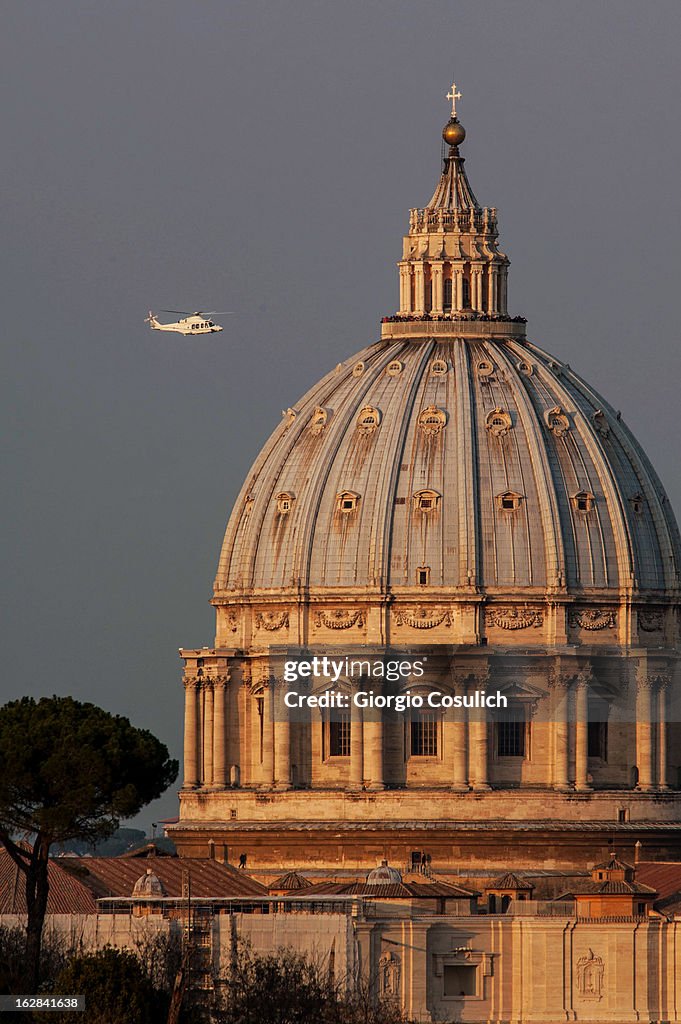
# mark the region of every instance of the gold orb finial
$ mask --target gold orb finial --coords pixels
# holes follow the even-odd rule
[[[464,127],[456,118],[451,118],[444,127],[442,133],[442,137],[447,144],[451,146],[457,146],[464,141],[466,134]]]

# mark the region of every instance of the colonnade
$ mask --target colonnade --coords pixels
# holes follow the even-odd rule
[[[292,737],[295,726],[283,701],[285,688],[272,681],[249,700],[259,700],[261,747],[256,768],[252,754],[243,774],[239,757],[253,745],[239,741],[238,730],[246,727],[246,716],[231,729],[227,709],[229,678],[185,679],[184,787],[190,789],[201,787],[220,790],[243,782],[286,791],[300,779],[292,779]],[[589,680],[588,676],[550,676],[545,719],[550,743],[550,776],[545,784],[559,791],[588,791],[592,788],[589,773]],[[489,740],[494,736],[489,714],[484,707],[466,712],[456,708],[443,713],[438,725],[438,758],[442,766],[438,785],[445,779],[453,791],[489,790],[492,753]],[[638,674],[635,693],[635,777],[630,781],[640,792],[668,789],[667,765],[668,679],[660,675]],[[347,789],[381,790],[395,784],[386,758],[387,730],[393,726],[377,712],[364,710],[351,701],[348,712],[350,719],[349,756],[342,758],[347,766]]]
[[[465,265],[433,260],[414,260],[400,263],[400,314],[422,315],[427,312],[437,315],[445,313],[445,280],[452,281],[451,312],[457,312],[470,308],[480,313],[507,314],[508,268],[505,263],[493,261],[488,263],[471,264],[467,275]],[[464,279],[468,280],[469,288],[468,302],[464,296]]]

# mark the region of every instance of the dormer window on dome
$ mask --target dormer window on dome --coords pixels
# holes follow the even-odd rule
[[[545,420],[549,429],[557,436],[562,436],[570,429],[570,423],[568,418],[561,406],[556,406],[545,413]]]
[[[644,504],[644,495],[640,492],[635,493],[630,500],[631,504],[632,510],[635,514],[640,514],[643,512]]]
[[[435,406],[429,406],[421,412],[418,418],[418,426],[425,435],[434,435],[440,432],[446,424],[447,420],[447,416],[445,411]]]
[[[316,436],[322,433],[326,426],[328,418],[328,413],[326,409],[320,406],[316,406],[310,419],[309,428],[311,433]]]
[[[593,509],[595,501],[594,495],[587,491],[583,490],[576,493],[572,498],[573,507],[577,512],[584,513],[588,513]]]
[[[276,497],[277,511],[281,514],[287,514],[291,511],[295,498],[293,494],[289,492],[281,492]]]
[[[358,507],[360,496],[357,492],[346,490],[339,493],[336,498],[337,506],[337,510],[342,513],[347,514],[355,511]]]
[[[512,427],[512,421],[510,413],[498,407],[488,414],[486,421],[486,429],[494,436],[501,437],[506,435]]]
[[[357,429],[363,433],[371,433],[379,426],[381,419],[381,415],[379,410],[373,406],[367,405],[361,411],[357,420]]]
[[[518,493],[509,490],[496,496],[496,503],[499,510],[506,511],[515,511],[519,509],[524,496]]]
[[[430,489],[423,489],[414,493],[413,500],[415,510],[428,513],[436,510],[438,506],[441,497],[439,493]]]

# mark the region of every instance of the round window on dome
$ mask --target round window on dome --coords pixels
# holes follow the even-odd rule
[[[435,406],[429,406],[421,412],[418,418],[418,425],[422,432],[427,435],[434,435],[440,432],[445,426],[447,419],[446,413],[441,409]]]
[[[477,366],[477,372],[479,377],[484,379],[490,377],[494,372],[494,365],[488,360],[481,360]]]
[[[388,376],[396,377],[400,375],[403,371],[404,367],[401,361],[397,360],[393,360],[387,365],[386,372]]]
[[[494,410],[489,413],[486,419],[486,428],[493,436],[500,437],[504,436],[511,430],[512,424],[512,420],[510,414],[505,410],[497,406]]]
[[[380,411],[376,408],[371,406],[365,406],[360,412],[357,421],[357,429],[362,433],[371,433],[379,426],[381,419]]]
[[[434,376],[443,376],[447,374],[448,370],[448,366],[446,361],[442,359],[435,359],[431,365],[431,374]]]
[[[361,377],[365,370],[365,366],[364,362],[360,361],[353,366],[352,372],[352,376],[356,378]]]

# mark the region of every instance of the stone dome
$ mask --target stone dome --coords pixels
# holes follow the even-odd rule
[[[379,866],[368,873],[366,880],[366,885],[380,885],[401,884],[402,880],[402,876],[398,869],[389,866],[388,861],[384,859]]]
[[[484,592],[567,590],[571,593],[636,590],[662,595],[678,585],[679,537],[671,508],[651,464],[618,413],[574,371],[522,337],[475,337],[388,338],[365,348],[323,378],[287,412],[252,467],[229,521],[215,585],[220,592],[362,587],[393,591],[418,585],[425,567],[429,590],[476,587]]]
[[[166,895],[166,890],[158,876],[149,868],[145,873],[137,879],[134,885],[132,893],[133,897],[162,897]]]

